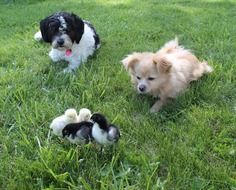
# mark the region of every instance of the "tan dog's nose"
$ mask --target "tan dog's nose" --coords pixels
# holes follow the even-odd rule
[[[143,84],[141,84],[138,88],[140,92],[145,92],[146,90],[146,86]]]

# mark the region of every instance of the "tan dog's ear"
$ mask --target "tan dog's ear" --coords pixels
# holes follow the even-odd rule
[[[167,58],[157,56],[155,58],[154,56],[153,62],[156,66],[159,72],[162,73],[168,73],[170,70],[172,66],[171,62],[166,59]]]
[[[127,57],[121,61],[127,71],[130,67],[131,68],[133,69],[134,66],[137,62],[138,64],[139,59],[138,58],[138,53],[134,53],[129,55]]]

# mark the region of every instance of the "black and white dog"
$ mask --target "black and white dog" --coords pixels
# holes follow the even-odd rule
[[[100,41],[99,37],[94,28],[90,23],[82,19],[78,16],[72,13],[63,12],[59,12],[51,15],[40,21],[40,31],[34,35],[34,39],[38,41],[42,40],[46,42],[51,43],[52,48],[49,54],[50,58],[55,62],[62,60],[69,61],[69,66],[63,72],[70,72],[77,68],[81,63],[86,62],[87,58],[94,53],[94,51],[100,47]]]

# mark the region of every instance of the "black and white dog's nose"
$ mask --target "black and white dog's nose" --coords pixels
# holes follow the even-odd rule
[[[61,46],[64,44],[64,39],[60,38],[57,40],[57,44]]]

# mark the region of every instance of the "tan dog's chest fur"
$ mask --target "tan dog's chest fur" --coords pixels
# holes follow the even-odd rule
[[[189,51],[178,45],[177,39],[175,39],[166,43],[160,50],[155,53],[143,52],[145,53],[134,53],[128,56],[124,59],[122,61],[123,64],[128,71],[131,76],[131,80],[137,89],[138,92],[144,94],[150,94],[155,97],[159,97],[160,98],[152,107],[150,111],[155,112],[159,111],[161,107],[167,103],[170,98],[172,99],[177,97],[181,92],[183,92],[191,81],[199,79],[204,73],[208,73],[212,71],[212,68],[205,61],[201,62]]]

